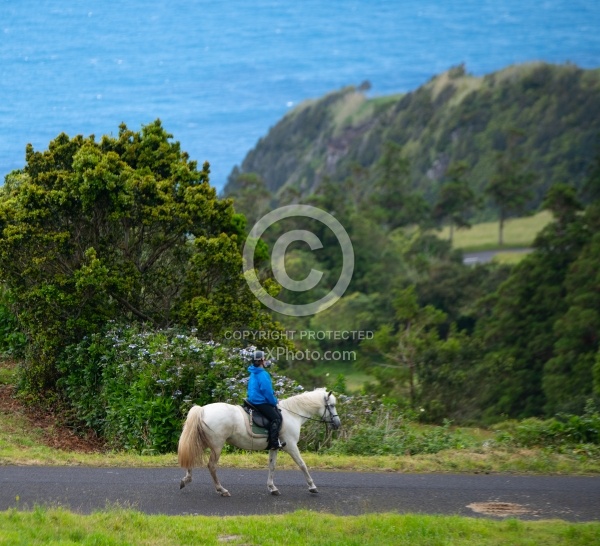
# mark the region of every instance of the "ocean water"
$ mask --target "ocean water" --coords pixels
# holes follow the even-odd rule
[[[158,117],[194,160],[211,162],[211,183],[221,190],[231,170],[290,108],[302,101],[366,80],[372,82],[371,97],[410,91],[451,66],[464,62],[468,71],[479,76],[515,63],[539,60],[558,63],[571,62],[586,68],[600,67],[600,2],[596,0],[301,0],[226,0],[219,2],[200,0],[70,0],[0,0],[0,184],[7,172],[24,166],[24,152],[27,142],[42,151],[59,133],[91,135],[116,134],[122,121],[135,131]]]

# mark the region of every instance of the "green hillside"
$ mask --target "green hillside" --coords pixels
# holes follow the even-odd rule
[[[495,172],[498,156],[509,149],[511,136],[518,133],[518,156],[524,159],[526,168],[536,175],[529,210],[537,207],[546,191],[554,182],[565,182],[579,188],[586,174],[600,135],[600,70],[583,70],[572,64],[560,65],[533,63],[508,68],[482,77],[470,76],[461,65],[439,75],[412,92],[386,97],[367,98],[365,91],[370,86],[347,87],[319,99],[304,102],[281,119],[232,172],[225,190],[226,195],[236,190],[238,175],[255,172],[263,179],[269,191],[282,203],[313,193],[325,176],[335,182],[347,179],[359,167],[369,170],[381,158],[385,143],[391,141],[398,145],[409,162],[411,182],[431,202],[435,200],[440,183],[452,163],[463,161],[468,165],[468,180],[479,195]]]
[[[479,78],[468,75],[458,66],[406,95],[367,99],[364,86],[347,88],[297,107],[273,127],[232,174],[225,193],[233,197],[236,211],[246,214],[248,227],[272,207],[295,202],[311,204],[331,213],[344,226],[353,244],[355,262],[349,288],[336,305],[311,317],[278,318],[287,330],[314,332],[370,331],[373,338],[359,342],[333,340],[297,341],[299,348],[352,352],[344,366],[321,362],[315,371],[341,375],[332,386],[337,391],[351,386],[356,371],[376,379],[368,391],[421,412],[427,421],[494,422],[501,419],[591,413],[600,405],[600,317],[597,293],[600,219],[600,71],[536,63],[513,67]],[[303,305],[322,298],[338,279],[343,265],[329,234],[321,227],[309,226],[325,246],[320,254],[299,246],[286,253],[286,266],[292,278],[303,279],[312,268],[325,273],[314,293],[282,289],[277,298],[290,304]],[[503,255],[489,264],[465,265],[462,251],[531,247],[528,254]],[[299,220],[265,236],[266,245],[274,245],[280,231],[301,228]],[[308,372],[288,361],[289,373]],[[308,385],[311,377],[299,377]]]

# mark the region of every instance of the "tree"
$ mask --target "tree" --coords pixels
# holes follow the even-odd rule
[[[105,136],[98,143],[93,136],[69,138],[64,132],[49,144],[48,150],[38,153],[28,144],[24,169],[9,174],[0,193],[0,276],[10,292],[14,310],[29,341],[31,350],[25,379],[32,391],[52,389],[56,378],[55,358],[66,345],[77,341],[112,320],[143,322],[162,328],[181,323],[195,326],[203,336],[218,336],[223,327],[260,322],[262,315],[243,278],[240,246],[244,240],[230,200],[219,200],[209,182],[208,162],[199,170],[157,120],[136,133],[121,124],[117,138]]]
[[[300,190],[296,187],[292,186],[286,186],[279,192],[277,201],[279,206],[282,206],[299,203],[301,200],[302,194]]]
[[[582,206],[577,199],[575,189],[567,184],[561,183],[555,183],[548,191],[542,204],[542,208],[551,212],[559,225],[565,227],[574,221],[578,213],[582,210]]]
[[[419,404],[425,411],[423,417],[429,422],[442,422],[446,419],[465,422],[477,418],[480,410],[478,403],[483,379],[481,370],[477,365],[482,355],[482,344],[479,338],[470,336],[465,332],[452,328],[447,337],[425,347],[417,368],[420,388]]]
[[[257,173],[241,173],[235,180],[233,186],[236,188],[227,196],[234,200],[234,205],[235,209],[246,217],[249,229],[267,212],[272,196],[271,192],[267,188],[263,179]]]
[[[598,138],[598,144],[596,148],[596,153],[590,165],[588,175],[585,180],[582,190],[583,196],[587,202],[600,201],[600,135]]]
[[[429,207],[422,195],[413,190],[410,175],[410,164],[408,159],[402,155],[402,148],[394,142],[386,142],[380,159],[375,169],[375,181],[373,191],[373,201],[382,222],[390,229],[419,223],[429,216]]]
[[[543,386],[547,401],[545,410],[549,414],[564,412],[578,413],[583,411],[586,401],[593,395],[593,370],[600,346],[600,294],[598,290],[600,283],[600,234],[596,233],[584,248],[579,256],[571,265],[564,283],[566,291],[565,302],[568,307],[565,313],[554,323],[554,355],[545,365],[544,370]]]
[[[498,210],[499,226],[499,246],[504,244],[503,236],[505,221],[512,216],[524,213],[533,194],[531,185],[535,179],[535,174],[527,169],[525,161],[518,152],[518,145],[523,133],[517,130],[512,130],[509,134],[506,150],[498,155],[496,159],[496,171],[486,187],[485,192],[494,203]]]
[[[492,419],[504,414],[513,418],[522,418],[543,415],[547,404],[547,394],[550,388],[545,378],[547,362],[555,356],[556,333],[555,326],[568,310],[566,280],[571,266],[578,258],[590,239],[590,223],[586,216],[563,214],[541,231],[534,242],[534,250],[513,268],[509,277],[493,296],[494,304],[491,314],[478,322],[477,331],[484,341],[486,350],[483,364],[491,370],[485,381],[481,402],[488,417]],[[549,192],[549,202],[555,202],[558,191]],[[561,223],[560,218],[572,218],[568,224]]]
[[[408,383],[410,406],[415,409],[417,398],[417,367],[420,356],[426,348],[437,341],[438,337],[436,327],[445,320],[445,314],[431,306],[420,307],[418,303],[414,285],[399,291],[394,301],[394,305],[396,312],[396,324],[387,324],[378,329],[375,333],[372,340],[366,341],[366,346],[372,349],[383,358],[383,362],[373,366],[367,366],[368,370],[377,378],[389,384],[391,378],[396,387]]]
[[[449,240],[452,244],[453,238],[454,228],[470,228],[469,216],[477,201],[474,193],[466,179],[466,174],[468,170],[468,165],[464,162],[458,162],[450,165],[446,172],[446,179],[442,186],[437,200],[433,208],[432,214],[434,221],[439,223],[448,222],[449,226]]]

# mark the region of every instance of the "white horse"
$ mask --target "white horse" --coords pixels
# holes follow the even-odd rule
[[[216,470],[223,446],[227,443],[242,449],[251,450],[265,450],[267,446],[267,435],[253,433],[247,414],[242,407],[223,403],[215,403],[204,406],[194,406],[190,409],[179,440],[178,451],[178,464],[187,471],[180,484],[180,489],[192,481],[192,469],[198,461],[204,466],[204,451],[210,448],[210,456],[207,464],[217,492],[226,497],[231,495],[219,482]],[[290,454],[303,473],[311,493],[317,493],[318,491],[299,452],[297,445],[302,424],[306,421],[316,419],[331,425],[335,429],[339,428],[340,420],[335,408],[336,401],[335,396],[323,389],[315,389],[280,401],[279,406],[282,410],[283,423],[279,435],[280,440],[286,444],[283,450]],[[279,495],[279,491],[274,484],[273,480],[278,450],[269,450],[269,459],[268,490],[274,495]]]

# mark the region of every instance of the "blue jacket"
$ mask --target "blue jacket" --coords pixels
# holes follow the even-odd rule
[[[255,404],[261,404],[266,403],[276,406],[278,401],[274,394],[270,374],[262,367],[257,367],[252,364],[248,368],[250,375],[248,383],[248,387],[247,398],[250,403]]]

